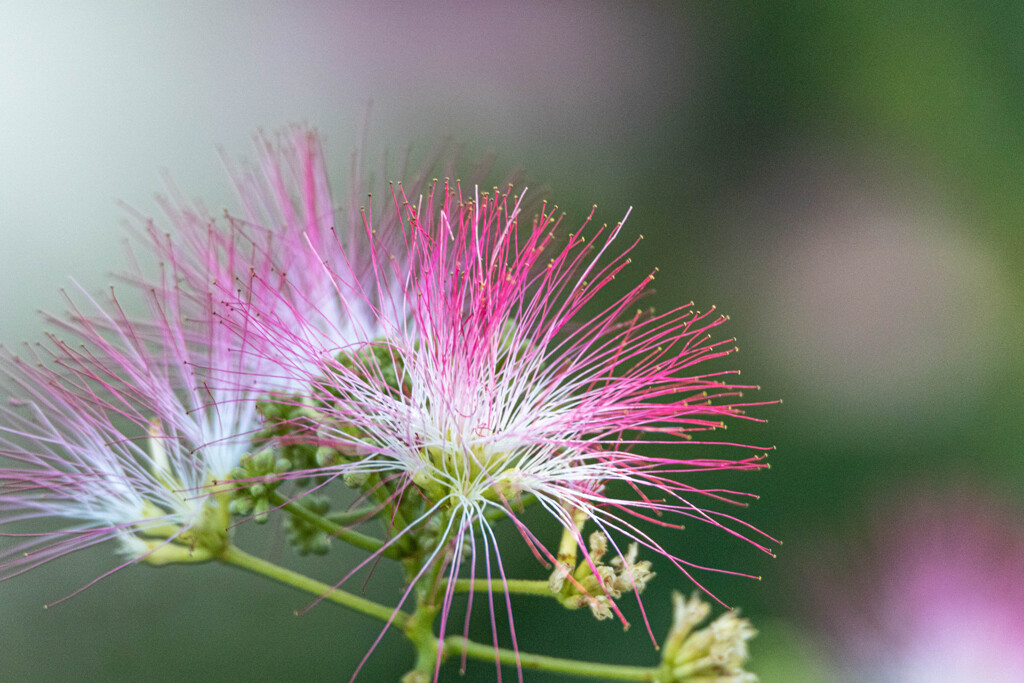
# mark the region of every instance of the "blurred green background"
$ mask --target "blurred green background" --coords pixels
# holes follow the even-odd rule
[[[885,515],[918,488],[983,490],[996,499],[1018,501],[1024,488],[1022,323],[1024,235],[1024,6],[1019,3],[586,3],[528,2],[501,8],[471,3],[218,3],[211,6],[104,2],[75,7],[56,2],[0,4],[0,341],[9,346],[40,338],[45,327],[35,310],[58,311],[69,275],[89,290],[105,287],[122,251],[120,199],[149,214],[166,168],[188,196],[201,197],[214,214],[235,207],[215,148],[245,157],[253,130],[306,121],[321,130],[342,200],[349,159],[368,117],[370,158],[386,149],[426,153],[446,136],[466,144],[466,158],[495,151],[499,171],[521,168],[577,221],[597,202],[601,221],[612,223],[633,205],[628,229],[643,233],[635,277],[660,266],[654,305],[663,309],[691,300],[726,311],[742,351],[729,362],[783,405],[756,410],[769,424],[739,426],[729,437],[777,447],[770,472],[723,477],[722,484],[762,495],[742,516],[784,542],[775,560],[737,542],[690,528],[665,543],[689,560],[763,575],[760,582],[706,574],[700,578],[761,628],[750,667],[767,681],[830,680],[839,642],[815,628],[823,606],[808,599],[805,581],[843,577],[829,550],[859,544],[869,512]],[[379,631],[376,622],[323,605],[295,618],[306,597],[219,566],[126,569],[52,610],[40,609],[113,566],[110,549],[100,547],[0,584],[0,654],[8,680],[345,680]],[[633,609],[631,630],[521,598],[515,614],[520,647],[568,656],[647,665],[659,659]],[[684,577],[655,559],[658,577],[643,597],[658,639],[668,628],[670,590],[691,590]],[[401,637],[387,635],[360,680],[395,680],[413,661]],[[398,594],[399,574],[382,565],[366,584],[367,594],[392,603]],[[505,559],[513,574],[537,578],[544,574],[511,533]],[[242,529],[245,547],[286,561],[289,551],[281,538]],[[327,561],[295,562],[328,581],[356,557],[335,551]],[[493,666],[472,664],[466,680],[490,680]],[[528,672],[529,681],[562,680]],[[481,611],[477,635],[488,631]]]

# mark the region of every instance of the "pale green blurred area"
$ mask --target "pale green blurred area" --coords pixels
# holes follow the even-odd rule
[[[216,149],[248,156],[252,131],[299,121],[316,125],[324,135],[335,179],[344,179],[370,101],[370,157],[387,148],[425,154],[447,136],[466,143],[468,156],[496,151],[498,171],[521,168],[577,221],[597,202],[600,221],[615,222],[633,205],[629,228],[644,234],[633,269],[637,280],[658,265],[656,306],[663,310],[690,300],[725,311],[742,351],[728,362],[783,405],[755,410],[769,424],[740,426],[728,437],[776,447],[771,471],[706,481],[762,495],[742,516],[784,542],[774,560],[741,543],[693,527],[664,542],[687,560],[762,575],[763,581],[699,574],[722,600],[742,607],[764,634],[753,643],[753,668],[768,681],[827,680],[840,641],[819,634],[804,582],[842,576],[820,551],[851,542],[869,507],[884,511],[921,485],[974,486],[1015,501],[1024,491],[1021,416],[1024,201],[1024,9],[1016,3],[662,3],[523,3],[512,9],[485,9],[476,4],[219,3],[212,7],[102,1],[74,8],[67,3],[0,4],[0,339],[6,346],[41,338],[44,327],[35,310],[60,311],[70,275],[89,292],[104,288],[120,263],[123,217],[117,199],[150,214],[166,168],[187,196],[201,197],[214,214],[235,206]],[[100,547],[0,584],[0,661],[9,680],[346,680],[379,631],[372,621],[322,605],[297,618],[308,598],[222,567],[128,568],[51,610],[40,609],[114,566],[112,550]],[[659,658],[633,605],[630,631],[526,598],[516,602],[516,630],[523,650],[651,665]],[[657,639],[668,629],[670,589],[692,590],[684,576],[655,559],[658,577],[643,597]],[[393,680],[413,662],[401,637],[387,635],[359,680]],[[544,574],[514,533],[507,534],[506,568],[518,577],[539,578]],[[290,563],[282,536],[243,529],[245,547]],[[368,595],[393,603],[399,595],[398,573],[382,565],[365,584]],[[296,563],[326,581],[343,574],[358,556],[335,551],[327,560]],[[493,666],[472,664],[466,680],[493,679]],[[474,634],[487,638],[487,611],[475,612]],[[562,680],[528,672],[527,681]]]

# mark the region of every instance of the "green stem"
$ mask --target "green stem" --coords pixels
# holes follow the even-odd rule
[[[365,506],[353,510],[333,512],[323,516],[325,519],[339,525],[345,525],[363,521],[375,515],[380,509],[378,506]]]
[[[437,583],[441,568],[441,562],[436,561],[424,576],[420,577],[416,587],[417,605],[405,629],[405,636],[415,645],[417,653],[415,671],[428,675],[433,672],[441,645],[439,640],[434,636],[433,626],[439,607],[435,602]],[[406,580],[411,581],[422,567],[417,559],[406,563]]]
[[[450,636],[444,639],[444,657],[460,655],[464,652],[468,657],[492,662],[496,659],[505,665],[514,666],[518,664],[525,669],[534,669],[594,679],[601,679],[656,682],[662,668],[626,666],[568,659],[515,651],[503,648],[496,649],[492,646],[470,641],[461,636]]]
[[[325,600],[338,604],[385,622],[389,620],[398,628],[405,629],[409,622],[411,615],[400,610],[385,606],[331,586],[249,554],[232,545],[227,545],[218,557],[221,562],[261,575],[303,591],[320,596]]]
[[[384,515],[380,516],[384,520],[391,520],[395,529],[401,530],[407,527],[408,523],[395,499],[394,491],[388,485],[384,483],[379,474],[371,474],[368,478],[364,490],[369,491],[371,496],[380,503],[384,505]]]
[[[454,592],[480,592],[489,593],[487,592],[545,596],[550,597],[558,597],[551,590],[549,582],[545,580],[518,580],[512,579],[500,581],[478,579],[472,581],[468,579],[457,579],[454,584]]]
[[[505,518],[509,514],[505,508],[492,507],[483,513],[484,519],[489,522],[493,522]],[[525,508],[537,500],[535,494],[527,494],[522,496],[516,504],[512,505],[512,509]]]
[[[407,622],[404,632],[406,636],[416,649],[416,662],[413,670],[428,674],[434,671],[440,645],[438,640],[433,634],[433,624],[439,607],[419,599],[416,609]]]
[[[300,503],[294,501],[290,502],[279,494],[275,492],[269,495],[269,503],[284,510],[333,537],[372,553],[380,552],[381,555],[394,559],[400,559],[399,549],[392,545],[385,548],[385,542],[376,538],[341,526],[311,511]]]
[[[417,650],[417,670],[432,672],[440,641],[430,632],[438,608],[428,599],[421,598],[414,614],[386,606],[347,592],[249,554],[232,545],[226,545],[217,558],[221,562],[265,577],[385,622],[390,621],[412,641]],[[492,662],[496,659],[504,665],[534,669],[594,679],[656,682],[661,669],[589,662],[515,651],[474,642],[459,636],[450,636],[444,639],[442,658],[460,656],[464,652],[470,658]],[[426,585],[432,584],[437,576],[424,577]],[[542,583],[521,581],[511,583]]]

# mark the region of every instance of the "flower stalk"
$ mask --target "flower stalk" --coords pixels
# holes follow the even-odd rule
[[[363,550],[393,559],[400,559],[401,555],[398,548],[393,545],[387,545],[384,541],[351,529],[346,528],[340,524],[313,512],[297,501],[289,500],[274,491],[268,497],[272,505],[283,510],[335,538]]]
[[[463,656],[482,661],[498,662],[506,666],[545,671],[592,679],[659,682],[662,669],[658,667],[627,666],[556,657],[502,648],[476,642],[462,636],[451,635],[440,641],[431,630],[438,613],[438,606],[425,599],[418,600],[417,609],[412,613],[392,608],[342,590],[244,552],[233,545],[228,545],[217,559],[221,562],[275,581],[383,622],[389,621],[409,639],[417,651],[416,667],[412,671],[427,674],[426,678],[409,675],[403,681],[431,680],[440,655],[442,662],[454,656]],[[520,585],[529,582],[513,582]]]
[[[334,587],[245,552],[233,545],[228,545],[217,558],[221,562],[290,586],[328,601],[385,622],[391,620],[396,627],[405,629],[412,616],[399,609],[391,608]]]

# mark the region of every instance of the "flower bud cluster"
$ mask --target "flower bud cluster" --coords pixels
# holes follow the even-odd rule
[[[276,450],[277,460],[286,460],[289,464],[287,471],[305,471],[317,467],[316,454],[316,446],[293,439],[294,435],[315,427],[321,417],[309,403],[309,399],[299,395],[272,394],[257,402],[257,407],[263,423],[263,428],[253,439],[253,444],[269,446]],[[309,486],[313,478],[301,478],[294,481],[301,487]]]
[[[255,454],[248,454],[242,457],[239,465],[230,472],[229,477],[238,483],[238,487],[234,492],[230,507],[231,512],[238,515],[253,515],[253,519],[258,523],[266,523],[271,506],[269,496],[283,483],[279,476],[292,468],[289,460],[278,457],[274,450],[268,448]]]
[[[710,605],[700,599],[696,592],[687,600],[678,592],[673,592],[674,613],[673,623],[663,648],[663,660],[662,673],[658,679],[659,683],[680,683],[698,681],[720,681],[724,683],[754,683],[758,680],[755,675],[744,670],[749,654],[747,642],[758,634],[747,619],[739,617],[738,610],[728,611],[703,628],[695,631],[695,627],[707,618],[710,612]]]
[[[289,543],[299,555],[325,555],[330,548],[331,536],[321,529],[315,526],[304,519],[294,515],[286,515],[284,524],[286,536]],[[312,513],[324,517],[329,513],[331,500],[327,495],[309,494],[303,497],[302,505]]]
[[[636,543],[630,544],[625,554],[615,556],[607,564],[602,561],[608,550],[608,540],[603,532],[593,532],[589,538],[589,556],[573,571],[568,562],[560,561],[549,579],[549,586],[564,606],[570,609],[577,609],[586,606],[599,621],[613,617],[613,602],[629,591],[642,592],[648,583],[656,574],[650,570],[650,561],[637,561],[638,547]]]
[[[332,368],[332,372],[345,372],[376,389],[389,393],[408,396],[411,391],[410,381],[404,367],[405,361],[401,352],[384,339],[377,339],[371,343],[361,345],[353,351],[342,351],[335,355],[336,365]],[[348,398],[342,392],[330,391],[329,384],[325,384],[329,392],[342,399]]]

